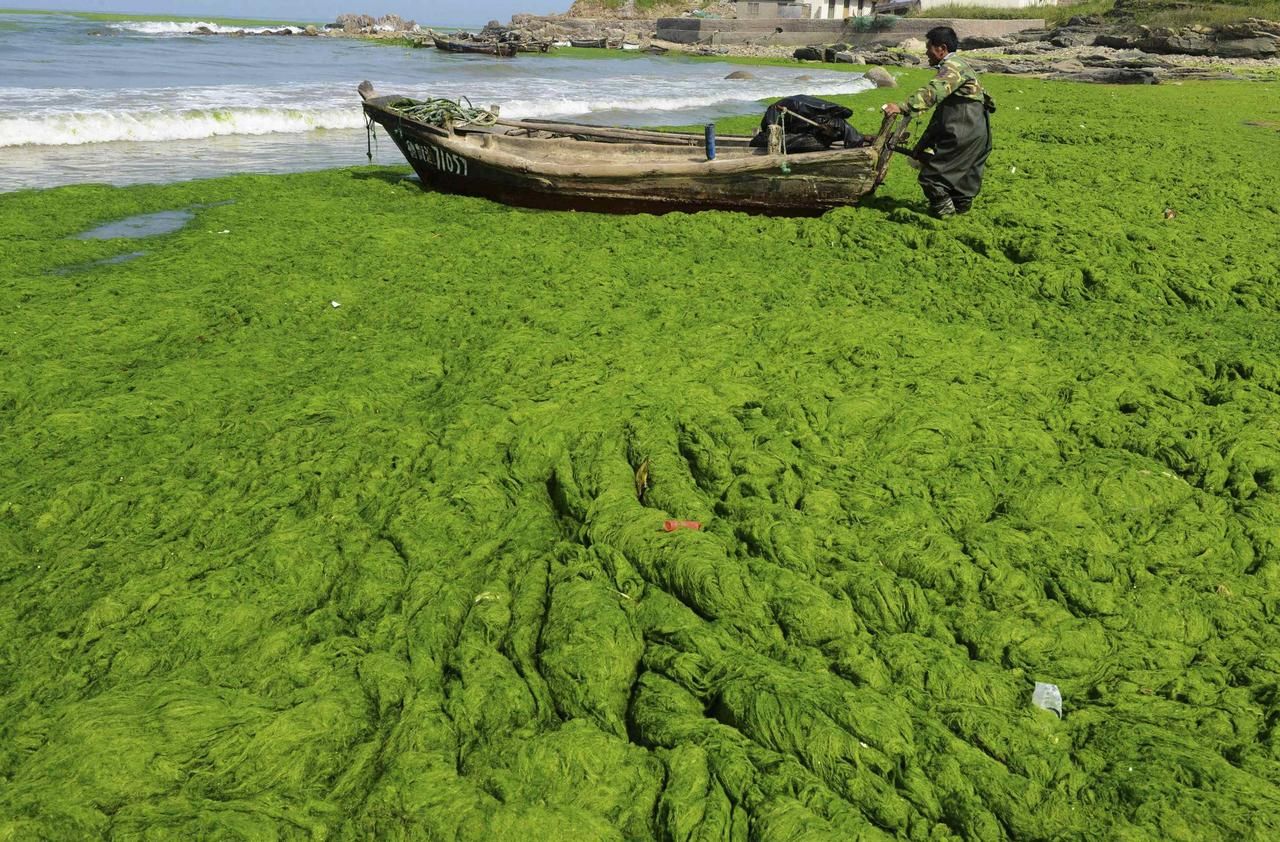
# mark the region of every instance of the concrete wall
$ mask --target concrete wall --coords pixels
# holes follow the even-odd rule
[[[933,26],[951,26],[960,37],[1005,35],[1026,29],[1044,29],[1044,19],[1002,20],[971,20],[936,18],[896,18],[892,29],[875,32],[858,32],[855,21],[834,20],[661,18],[656,21],[656,38],[682,44],[740,44],[800,46],[842,42],[857,46],[880,44],[892,45],[909,38],[921,38]]]
[[[973,5],[992,8],[1030,8],[1038,6],[1059,6],[1058,0],[977,0]],[[919,0],[921,10],[926,11],[956,4],[960,0]]]

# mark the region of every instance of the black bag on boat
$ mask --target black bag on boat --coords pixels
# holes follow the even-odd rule
[[[853,114],[850,109],[838,104],[807,95],[798,95],[782,99],[768,107],[761,121],[760,130],[750,141],[751,147],[767,148],[769,126],[782,124],[785,134],[785,148],[788,153],[810,152],[828,149],[836,142],[841,142],[847,149],[867,145],[873,140],[862,135],[846,121]],[[792,113],[783,115],[783,108]]]

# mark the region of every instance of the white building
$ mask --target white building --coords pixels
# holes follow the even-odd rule
[[[957,4],[957,0],[737,0],[737,13],[739,18],[805,18],[819,20],[836,20],[873,14],[877,11],[902,12],[909,8],[924,11],[938,9],[940,18],[946,16],[943,7]],[[1021,8],[1058,5],[1058,0],[980,0],[983,7],[1009,8]]]

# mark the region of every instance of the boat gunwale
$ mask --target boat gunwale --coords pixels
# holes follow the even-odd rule
[[[872,169],[880,168],[895,119],[887,115],[875,140],[867,146],[787,154],[754,154],[750,156],[690,161],[645,161],[568,164],[530,157],[468,141],[466,137],[479,134],[501,139],[507,136],[492,130],[494,126],[477,128],[468,132],[463,126],[448,130],[398,112],[390,104],[407,98],[393,95],[370,98],[363,103],[366,112],[386,128],[388,123],[411,127],[428,135],[427,139],[454,154],[496,168],[551,177],[572,178],[712,177],[751,174],[784,177],[783,164],[795,175],[823,175],[822,170],[829,167],[841,167],[868,158]],[[702,143],[704,136],[686,133],[670,133],[549,121],[511,121],[499,119],[495,125],[557,132],[560,136],[549,138],[508,138],[525,142],[554,144],[594,142],[581,136],[600,130],[608,130],[615,137],[633,132],[639,135],[634,141],[601,143],[601,152],[607,147],[645,147],[696,146]],[[660,143],[651,139],[653,135],[671,136],[673,143]],[[725,142],[749,140],[741,136],[726,136]]]

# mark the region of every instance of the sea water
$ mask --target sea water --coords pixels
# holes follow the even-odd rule
[[[622,53],[608,59],[523,54],[513,59],[453,54],[349,38],[231,34],[235,29],[210,24],[145,21],[107,23],[59,13],[0,13],[0,191],[88,182],[120,184],[170,181],[243,172],[276,173],[365,164],[368,145],[357,86],[367,78],[380,93],[469,99],[477,107],[500,106],[503,117],[538,117],[630,126],[687,125],[763,110],[762,99],[798,94],[825,95],[853,93],[873,87],[861,74],[806,67],[751,67],[751,80],[725,79],[734,67],[728,63]],[[398,150],[383,136],[373,150],[373,163],[403,163]],[[221,34],[197,34],[200,25]]]

